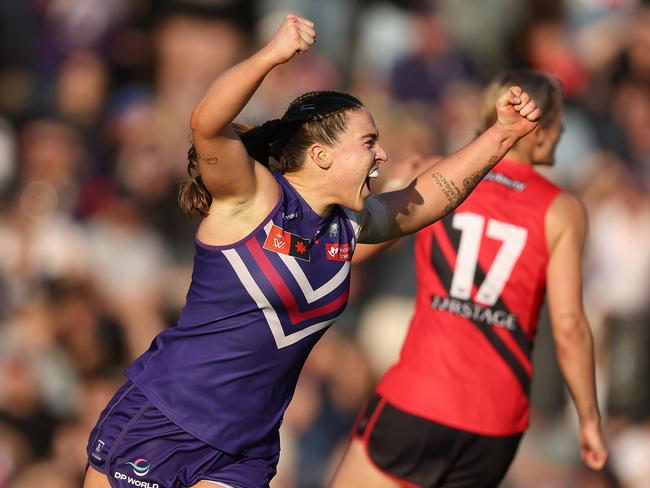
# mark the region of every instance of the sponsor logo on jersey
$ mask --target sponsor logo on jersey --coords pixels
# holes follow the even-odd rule
[[[310,240],[283,230],[283,229],[275,225],[273,225],[267,237],[263,246],[266,249],[277,253],[291,256],[306,261],[310,261]]]
[[[525,190],[526,186],[527,186],[525,182],[514,180],[508,177],[501,173],[492,171],[485,176],[485,180],[495,182],[514,190],[521,192],[521,191]]]
[[[348,244],[337,244],[327,243],[326,246],[326,256],[328,260],[341,261],[350,261],[352,258],[351,246]]]
[[[160,485],[156,482],[142,479],[134,478],[129,475],[116,470],[113,474],[114,479],[125,481],[132,486],[143,488],[160,488]],[[145,458],[139,458],[132,461],[130,461],[123,463],[130,466],[136,476],[143,477],[149,473],[151,465]]]
[[[477,304],[471,301],[448,297],[442,297],[438,295],[433,295],[431,303],[431,308],[436,310],[448,312],[458,316],[488,324],[493,326],[505,328],[509,330],[515,330],[518,324],[517,317],[513,314],[507,311],[498,309],[494,307],[488,307]]]
[[[141,488],[160,488],[160,485],[156,482],[145,480],[133,478],[128,475],[118,471],[115,471],[113,475],[114,479],[125,481],[129,484],[136,487]]]
[[[139,476],[144,476],[148,473],[150,469],[150,465],[145,458],[139,458],[132,462],[131,461],[124,463],[131,466],[135,475]]]

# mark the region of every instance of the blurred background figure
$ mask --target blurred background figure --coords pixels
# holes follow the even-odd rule
[[[185,173],[190,111],[213,78],[266,41],[287,9],[311,18],[322,27],[313,54],[272,73],[240,120],[252,124],[276,116],[294,96],[308,88],[350,90],[374,112],[384,146],[393,162],[418,154],[446,154],[472,140],[478,127],[475,108],[480,90],[496,73],[511,67],[545,69],[562,79],[567,100],[564,135],[558,147],[556,167],[545,175],[586,201],[590,222],[585,264],[585,306],[596,337],[598,386],[612,454],[608,473],[594,477],[582,469],[573,437],[575,424],[553,355],[547,320],[542,319],[534,353],[536,377],[532,385],[532,423],[503,487],[590,486],[647,487],[650,483],[647,460],[650,447],[650,363],[646,352],[650,344],[650,236],[650,6],[647,0],[465,0],[129,0],[28,0],[0,3],[0,486],[81,486],[85,443],[99,411],[122,381],[121,372],[160,329],[173,326],[188,287],[196,220],[186,218],[176,204],[176,188]],[[274,487],[323,487],[338,462],[356,411],[371,387],[399,350],[415,287],[412,243],[404,240],[356,268],[349,308],[311,356],[284,424],[282,460]]]

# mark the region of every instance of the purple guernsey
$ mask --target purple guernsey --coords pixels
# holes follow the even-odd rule
[[[279,202],[266,219],[246,238],[230,246],[209,246],[197,241],[193,273],[185,307],[176,326],[159,334],[149,349],[132,364],[125,373],[152,402],[176,424],[205,443],[226,452],[251,456],[268,456],[279,452],[279,428],[285,410],[291,399],[302,367],[313,346],[344,309],[348,299],[350,263],[359,227],[340,207],[335,207],[327,217],[318,216],[280,174],[275,173],[281,189]]]

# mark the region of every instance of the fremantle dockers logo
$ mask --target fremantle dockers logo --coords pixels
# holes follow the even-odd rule
[[[143,458],[139,458],[132,462],[128,462],[124,463],[131,466],[134,472],[134,474],[141,477],[147,475],[150,469],[150,464],[147,460]]]

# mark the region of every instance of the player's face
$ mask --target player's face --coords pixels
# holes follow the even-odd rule
[[[356,211],[362,210],[364,200],[370,195],[370,179],[378,177],[380,168],[380,164],[386,161],[387,157],[385,152],[378,141],[379,135],[376,125],[369,111],[364,109],[348,111],[347,130],[339,136],[339,143],[333,150],[334,159],[332,184],[337,185],[334,189],[339,204]]]
[[[558,143],[563,132],[562,113],[560,113],[556,119],[551,124],[541,127],[540,128],[540,139],[533,153],[533,164],[552,166],[555,162],[555,151]]]

